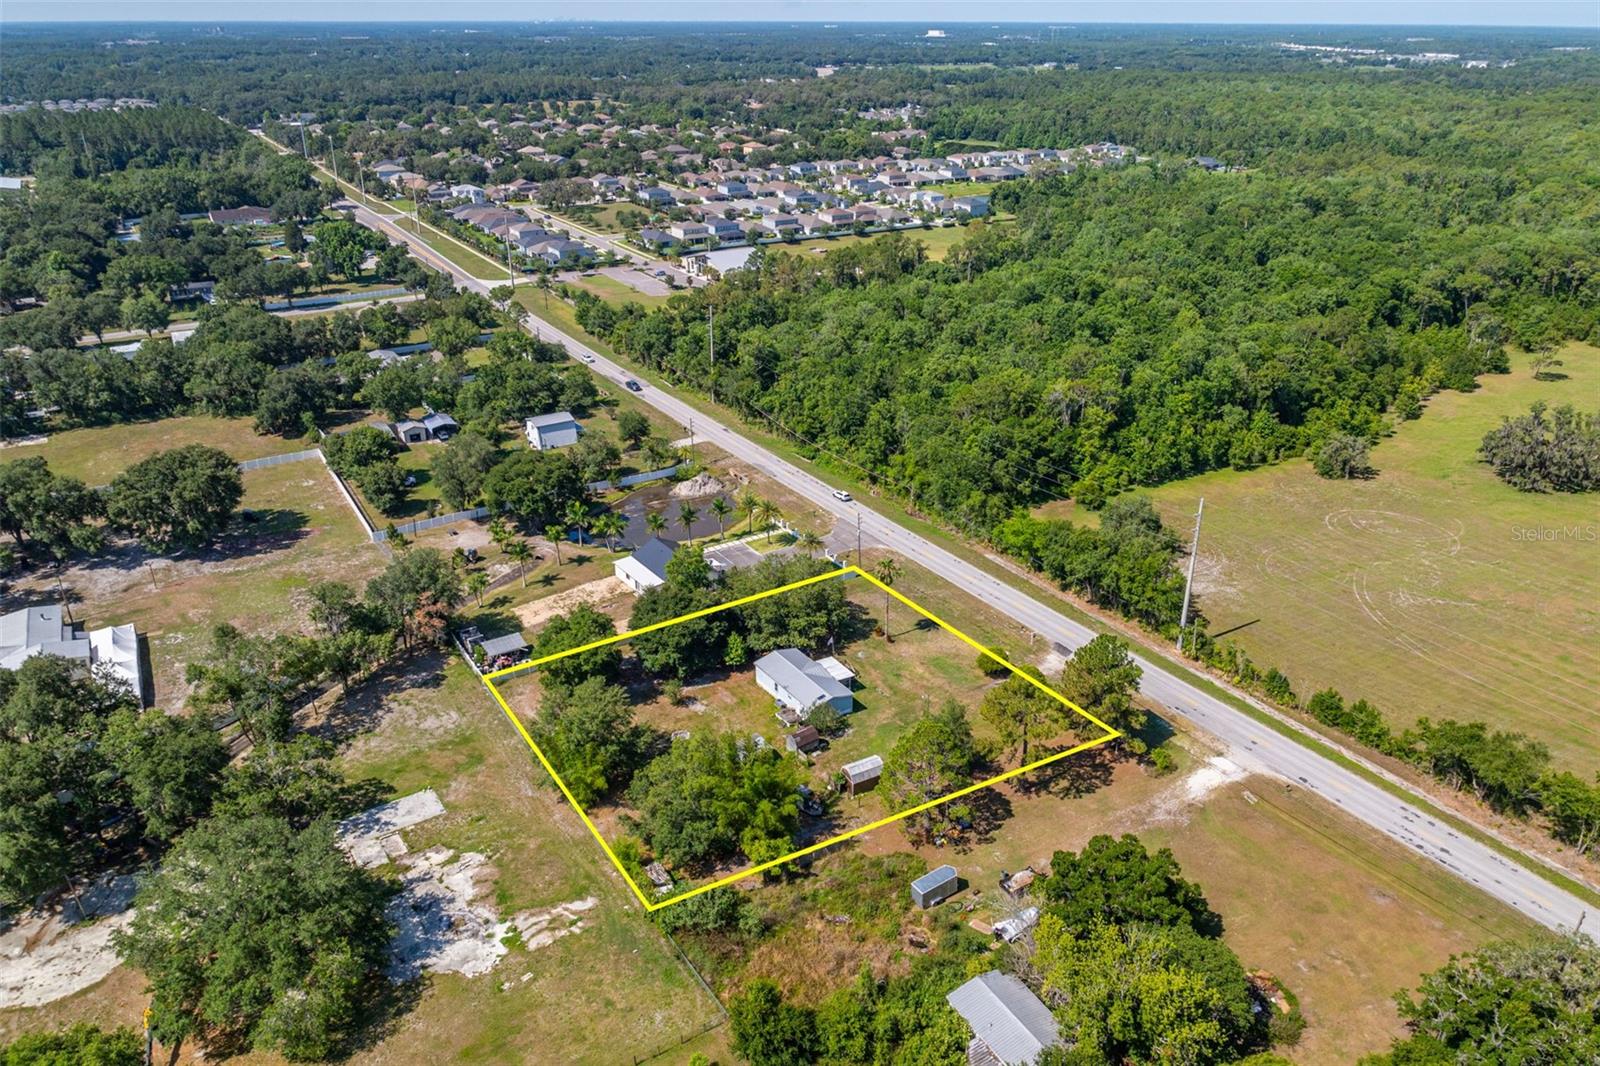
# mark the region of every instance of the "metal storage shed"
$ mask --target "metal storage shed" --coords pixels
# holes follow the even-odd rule
[[[927,909],[941,902],[959,890],[959,877],[955,868],[947,864],[933,870],[914,881],[911,886],[911,894],[914,903],[922,909]]]

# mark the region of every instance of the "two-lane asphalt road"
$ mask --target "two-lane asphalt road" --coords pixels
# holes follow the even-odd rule
[[[1185,718],[1226,745],[1232,758],[1248,771],[1278,776],[1291,787],[1309,790],[1550,929],[1575,929],[1591,909],[1583,900],[1489,846],[1436,820],[1425,810],[1199,688],[1157,662],[1139,658],[1144,673],[1140,689],[1155,702]],[[639,397],[687,427],[692,419],[695,438],[710,441],[853,527],[859,521],[863,537],[913,560],[1053,643],[1075,649],[1097,633],[860,503],[835,500],[831,486],[666,391],[645,384]],[[425,262],[452,275],[460,286],[485,294],[491,285],[468,276],[397,225],[360,206],[356,217],[366,224],[406,244]],[[628,370],[534,315],[528,321],[544,339],[558,341],[602,376],[620,384],[633,377]],[[1586,922],[1591,929],[1599,915],[1590,913]]]

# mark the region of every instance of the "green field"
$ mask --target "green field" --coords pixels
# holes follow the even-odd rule
[[[931,228],[920,228],[896,231],[926,246],[929,260],[944,261],[951,249],[988,224],[1007,225],[1006,220],[993,223],[983,223]],[[882,239],[886,234],[863,235],[845,234],[817,240],[809,240],[792,245],[785,243],[765,246],[770,253],[789,251],[798,254],[816,254],[849,245]]]
[[[34,456],[44,457],[56,473],[78,478],[92,486],[106,484],[129,466],[160,451],[193,444],[214,446],[239,461],[300,450],[308,446],[302,440],[256,434],[249,419],[194,415],[151,421],[75,429],[51,434],[44,443],[0,448],[0,462]]]
[[[1395,726],[1408,726],[1419,716],[1484,719],[1496,728],[1523,730],[1548,744],[1558,763],[1589,776],[1600,757],[1600,606],[1600,495],[1520,494],[1499,481],[1475,455],[1481,437],[1505,415],[1523,413],[1534,400],[1592,408],[1600,391],[1600,350],[1574,345],[1564,351],[1560,380],[1535,381],[1520,356],[1511,375],[1486,376],[1477,392],[1437,394],[1420,420],[1404,424],[1372,451],[1377,477],[1363,481],[1327,481],[1300,460],[1247,472],[1221,471],[1154,489],[1151,494],[1168,524],[1187,531],[1199,496],[1207,501],[1196,587],[1213,635],[1227,633],[1260,665],[1276,665],[1290,677],[1302,699],[1327,686],[1375,702]]]

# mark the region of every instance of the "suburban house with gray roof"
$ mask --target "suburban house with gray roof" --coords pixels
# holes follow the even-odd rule
[[[796,715],[807,717],[816,707],[827,704],[843,715],[854,710],[854,697],[850,685],[854,676],[848,667],[831,657],[815,661],[796,648],[783,648],[769,653],[755,662],[755,677],[761,688],[771,694],[780,706]]]
[[[614,565],[615,576],[625,584],[637,595],[664,584],[667,577],[667,565],[678,546],[676,542],[653,536],[629,555],[618,560]]]
[[[525,433],[531,447],[538,451],[570,446],[577,443],[581,428],[570,412],[563,411],[525,418]]]
[[[0,669],[15,670],[35,655],[53,655],[72,661],[86,673],[102,672],[126,683],[142,705],[145,701],[145,676],[139,653],[137,632],[132,624],[105,627],[83,633],[77,623],[63,620],[63,611],[60,605],[44,605],[20,609],[0,616]]]
[[[971,979],[947,995],[947,1002],[970,1026],[974,1035],[966,1050],[969,1066],[1031,1066],[1042,1052],[1061,1043],[1057,1023],[1046,1005],[1018,978],[998,971],[990,971]]]

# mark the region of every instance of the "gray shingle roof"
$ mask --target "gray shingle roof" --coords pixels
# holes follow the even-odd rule
[[[1025,1066],[1032,1063],[1043,1050],[1060,1042],[1056,1021],[1047,1007],[1016,977],[997,971],[989,971],[970,980],[947,995],[947,1002],[966,1020],[976,1036],[1006,1066]]]

